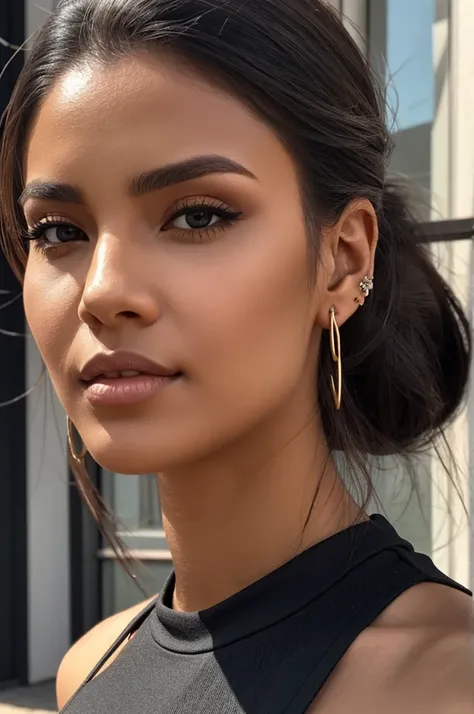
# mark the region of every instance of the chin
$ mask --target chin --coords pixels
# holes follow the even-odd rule
[[[113,473],[138,475],[143,474],[151,474],[161,472],[161,466],[157,466],[156,459],[152,461],[146,458],[137,458],[136,454],[125,455],[121,452],[114,449],[99,449],[90,451],[91,455],[98,464],[104,469]]]
[[[128,474],[144,474],[161,472],[188,464],[203,458],[212,450],[209,444],[202,444],[200,439],[192,438],[181,430],[177,433],[158,434],[155,429],[150,433],[147,429],[139,430],[129,429],[123,434],[112,434],[103,430],[96,430],[88,436],[85,429],[83,435],[89,452],[93,459],[103,468],[113,473]]]
[[[103,468],[113,473],[128,474],[140,474],[157,473],[178,464],[182,461],[182,457],[169,447],[160,449],[156,441],[153,449],[141,449],[137,442],[128,444],[126,441],[119,444],[98,445],[94,444],[89,450],[90,456]]]

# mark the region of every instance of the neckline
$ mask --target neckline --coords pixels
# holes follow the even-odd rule
[[[316,544],[267,575],[216,605],[198,612],[178,612],[171,608],[176,575],[172,572],[156,602],[154,616],[151,621],[152,633],[156,643],[165,649],[181,654],[196,654],[213,651],[237,642],[272,626],[297,612],[319,597],[339,580],[364,561],[381,551],[396,545],[413,550],[410,544],[400,538],[394,529],[383,516],[376,514],[368,520],[348,528]]]

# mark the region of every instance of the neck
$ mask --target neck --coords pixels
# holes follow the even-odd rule
[[[349,496],[338,476],[324,440],[316,438],[322,431],[314,421],[303,426],[295,436],[295,421],[289,417],[275,418],[232,446],[202,462],[161,474],[158,478],[164,526],[172,555],[176,578],[174,608],[186,611],[203,610],[229,597],[280,566],[313,544],[351,525],[359,517],[359,509]]]

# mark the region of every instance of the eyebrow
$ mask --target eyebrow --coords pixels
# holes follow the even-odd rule
[[[226,157],[217,155],[207,155],[189,158],[183,161],[166,165],[146,172],[132,179],[129,186],[130,195],[137,197],[184,182],[197,179],[207,175],[231,173],[247,177],[256,180],[255,175],[242,165]],[[18,201],[22,207],[29,198],[36,198],[63,203],[83,204],[84,200],[81,191],[71,185],[41,180],[34,180],[26,185]]]

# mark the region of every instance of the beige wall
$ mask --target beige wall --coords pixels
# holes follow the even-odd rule
[[[60,660],[70,644],[70,578],[68,472],[66,455],[65,420],[64,414],[46,377],[38,381],[43,369],[42,361],[32,338],[28,338],[26,346],[27,371],[26,382],[28,388],[37,385],[27,399],[27,479],[28,595],[28,659],[29,681],[33,683],[55,677]],[[53,8],[54,0],[25,0],[27,34],[31,35],[45,19],[47,15]]]
[[[451,0],[451,11],[449,33],[449,75],[444,114],[441,120],[449,122],[449,152],[447,166],[439,168],[438,181],[446,180],[450,186],[448,212],[449,218],[460,218],[472,216],[474,212],[474,133],[473,129],[474,97],[474,4],[463,0]],[[434,510],[434,540],[437,547],[436,562],[454,578],[472,586],[474,579],[474,572],[471,565],[474,552],[470,522],[470,514],[466,514],[453,486],[438,469],[433,480],[435,495],[449,506],[448,518]],[[468,311],[472,312],[471,296],[472,288],[472,241],[464,241],[440,247],[439,252],[445,277],[452,284]],[[458,418],[449,431],[448,439],[455,452],[461,472],[460,491],[469,510],[473,486],[473,465],[469,446],[473,428],[472,412],[467,410]]]

